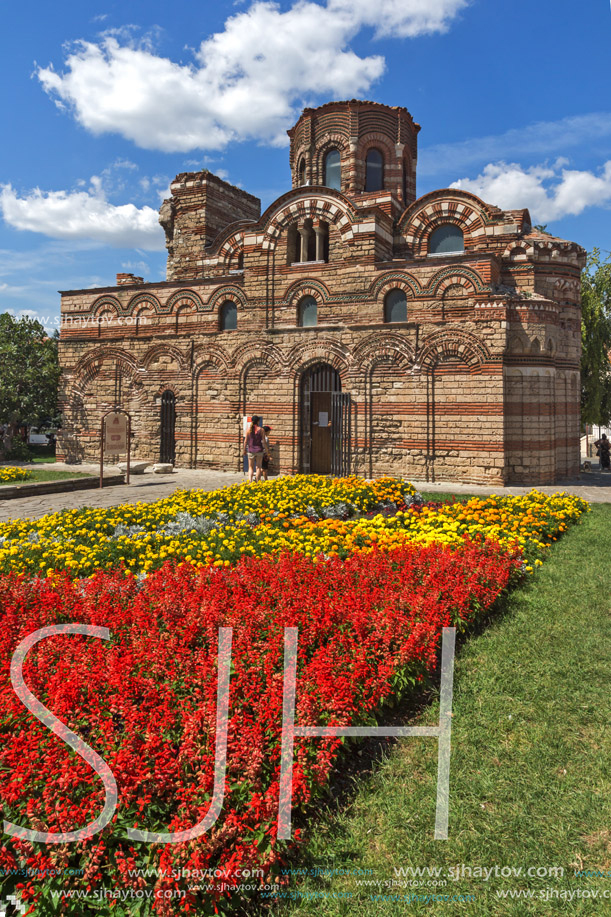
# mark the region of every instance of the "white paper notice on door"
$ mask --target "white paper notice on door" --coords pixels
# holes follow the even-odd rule
[[[318,424],[320,427],[324,427],[328,426],[329,418],[328,412],[319,412],[318,417]]]

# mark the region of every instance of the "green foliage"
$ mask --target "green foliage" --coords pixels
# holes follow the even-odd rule
[[[22,439],[16,437],[11,439],[10,447],[8,448],[2,444],[2,449],[0,453],[3,460],[19,462],[29,462],[31,459],[31,453],[28,444]]]
[[[581,394],[582,422],[590,424],[608,425],[611,419],[611,256],[604,260],[599,249],[595,248],[590,254],[582,278],[582,323]]]
[[[60,371],[58,359],[58,335],[48,336],[41,323],[26,317],[17,320],[7,312],[0,315],[0,423],[15,425],[35,425],[42,419],[55,417],[57,413],[57,394]]]

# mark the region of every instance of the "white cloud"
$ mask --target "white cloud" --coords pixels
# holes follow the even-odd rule
[[[95,134],[115,131],[144,148],[169,152],[222,148],[237,139],[256,139],[277,144],[286,144],[286,131],[304,100],[314,96],[350,97],[364,93],[382,74],[386,65],[381,55],[361,57],[351,50],[348,43],[363,29],[374,29],[376,36],[412,37],[443,31],[470,0],[354,0],[327,0],[326,5],[300,0],[285,12],[275,3],[263,0],[227,19],[224,30],[202,41],[191,64],[179,64],[155,54],[150,38],[138,44],[126,34],[106,33],[98,43],[82,41],[71,47],[63,74],[50,67],[37,69],[39,81],[60,107],[69,109],[83,126]]]
[[[380,0],[376,3],[369,0],[329,0],[328,6],[331,11],[353,17],[359,24],[359,29],[365,26],[374,27],[376,37],[389,37],[412,38],[427,34],[447,31],[450,23],[467,4],[469,0]]]
[[[160,250],[164,248],[164,237],[158,222],[158,212],[149,206],[138,208],[134,204],[114,205],[107,201],[103,188],[103,180],[93,175],[89,190],[65,191],[43,191],[36,187],[21,198],[10,184],[2,185],[0,191],[0,210],[6,223],[16,229],[41,233],[53,239],[74,240],[85,239],[115,247],[136,248],[151,250]]]
[[[149,266],[147,262],[140,260],[142,261],[132,261],[122,262],[121,266],[124,270],[132,272],[136,272],[139,274],[145,275],[149,273]]]
[[[563,118],[557,121],[532,123],[519,128],[513,128],[501,134],[484,136],[456,142],[424,147],[419,150],[418,171],[420,176],[434,175],[478,165],[482,163],[506,160],[516,155],[547,156],[572,148],[591,145],[602,139],[611,138],[611,112],[597,112]]]
[[[488,164],[477,178],[457,180],[450,187],[472,192],[487,202],[506,209],[528,208],[534,221],[550,221],[580,214],[588,207],[605,205],[611,201],[611,160],[607,161],[597,175],[591,171],[582,171],[566,169],[567,159],[559,159],[553,165],[545,164],[524,168],[520,164],[500,162]]]
[[[162,201],[171,196],[170,183],[170,179],[166,176],[157,175],[150,178],[145,176],[138,180],[138,186],[143,193],[148,196],[152,195]]]
[[[19,294],[22,288],[17,285],[11,285],[0,281],[0,294],[7,295],[14,295]]]

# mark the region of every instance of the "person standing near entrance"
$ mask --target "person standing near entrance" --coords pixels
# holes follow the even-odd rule
[[[254,414],[245,436],[243,452],[248,455],[249,471],[249,483],[252,483],[254,477],[257,482],[260,480],[264,453],[267,448],[267,440],[264,429],[260,425],[260,418]]]
[[[610,456],[611,444],[605,433],[601,435],[603,436],[597,441],[594,444],[597,450],[600,460],[601,471],[610,471]]]
[[[272,431],[270,426],[264,425],[263,429],[266,439],[266,445],[262,465],[262,479],[266,481],[268,480],[268,473],[269,467],[272,462],[272,447],[269,441],[269,433]]]

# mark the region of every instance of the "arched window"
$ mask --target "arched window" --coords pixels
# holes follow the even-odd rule
[[[300,238],[296,224],[291,224],[288,229],[287,234],[287,264],[292,264],[300,261]]]
[[[389,291],[385,298],[384,307],[384,322],[407,322],[407,300],[405,292],[400,289],[396,288]]]
[[[339,149],[331,149],[326,154],[324,158],[323,183],[326,187],[340,191],[341,189],[341,162]]]
[[[365,191],[378,191],[383,189],[384,185],[384,161],[383,156],[380,150],[374,148],[369,150],[366,157],[366,172]]]
[[[299,304],[299,325],[303,327],[312,327],[317,325],[317,303],[314,297],[310,295],[303,297]]]
[[[306,166],[305,157],[302,157],[299,163],[298,168],[298,182],[300,186],[306,185]]]
[[[329,224],[322,220],[316,230],[316,260],[327,262],[329,261]]]
[[[313,225],[313,219],[307,218],[303,223],[300,231],[301,237],[301,261],[316,261],[316,237]]]
[[[221,307],[220,314],[220,331],[237,330],[237,306],[232,301],[225,301]]]
[[[244,256],[243,251],[236,251],[231,255],[230,264],[230,271],[239,271],[243,270],[244,266]]]
[[[433,254],[450,253],[458,253],[464,251],[464,238],[463,233],[460,228],[453,224],[443,224],[433,231],[429,240],[429,253]]]

